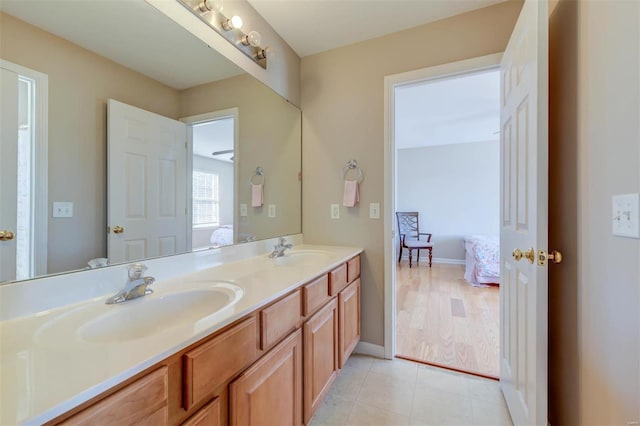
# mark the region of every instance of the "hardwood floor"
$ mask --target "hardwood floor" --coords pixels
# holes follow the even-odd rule
[[[417,267],[410,268],[405,260],[397,266],[396,287],[396,351],[397,355],[490,376],[499,376],[499,288],[495,286],[485,288],[473,287],[464,280],[464,265],[433,264],[432,268],[422,263]]]

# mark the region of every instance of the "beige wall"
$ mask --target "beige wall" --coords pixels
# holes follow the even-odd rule
[[[550,186],[550,246],[565,251],[565,264],[550,268],[550,413],[552,424],[579,424],[583,425],[636,424],[640,418],[640,240],[611,236],[611,195],[640,191],[640,88],[639,84],[640,66],[640,3],[633,1],[569,1],[561,0],[550,17],[550,182],[556,183]]]
[[[250,141],[251,143],[242,143],[239,152],[235,154],[235,165],[238,169],[238,181],[236,207],[241,203],[248,203],[248,217],[236,217],[239,234],[249,234],[261,239],[301,232],[301,185],[298,179],[301,154],[300,138],[301,134],[301,115],[298,109],[273,92],[270,88],[248,75],[242,75],[181,91],[181,116],[186,117],[236,107],[239,111],[239,136],[241,141]],[[257,166],[263,167],[265,176],[264,197],[264,207],[251,208],[249,179],[255,172]],[[267,204],[276,204],[276,217],[270,219],[267,215]],[[235,212],[239,214],[239,207]]]
[[[499,52],[505,48],[521,6],[520,1],[510,1],[404,31],[311,56],[302,58],[303,159],[304,180],[303,189],[303,228],[305,242],[359,246],[365,249],[362,267],[363,282],[362,299],[362,341],[383,345],[384,244],[383,221],[368,219],[369,202],[383,202],[384,134],[384,76]],[[342,168],[349,159],[356,159],[365,173],[365,179],[360,189],[360,208],[342,208],[340,220],[330,220],[330,203],[341,203],[342,189]]]
[[[49,187],[48,272],[52,273],[86,267],[86,262],[92,258],[106,256],[106,100],[112,98],[168,117],[177,118],[179,110],[179,97],[177,91],[71,43],[8,15],[0,13],[0,58],[49,75],[49,108],[48,171]],[[55,201],[70,201],[74,203],[74,217],[65,219],[51,218],[51,204]]]

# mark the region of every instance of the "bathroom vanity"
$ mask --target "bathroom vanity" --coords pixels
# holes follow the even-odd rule
[[[360,339],[360,248],[297,246],[280,258],[269,259],[263,254],[156,282],[154,294],[113,306],[104,305],[104,296],[32,316],[2,322],[4,343],[17,346],[2,349],[3,399],[3,423],[196,425],[307,424]],[[211,292],[223,294],[227,302],[217,305],[206,298]],[[119,328],[117,315],[123,314],[129,319],[127,327]],[[13,385],[18,392],[15,402],[5,397]],[[214,306],[210,314],[202,311],[201,300]],[[134,311],[142,312],[139,333]],[[171,309],[174,302],[185,306],[184,312]]]

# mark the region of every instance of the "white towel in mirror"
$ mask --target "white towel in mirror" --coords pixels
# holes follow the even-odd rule
[[[252,207],[260,207],[262,206],[264,202],[263,197],[264,199],[263,192],[263,186],[262,184],[254,185],[256,184],[251,184],[251,203]]]

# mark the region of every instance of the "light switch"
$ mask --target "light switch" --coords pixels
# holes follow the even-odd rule
[[[269,204],[268,207],[268,217],[271,218],[275,218],[276,216],[276,205],[274,204]]]
[[[380,217],[380,204],[378,203],[370,203],[370,219],[379,219]]]
[[[240,206],[240,216],[243,217],[247,217],[247,204],[245,203],[241,203]]]
[[[73,202],[53,202],[53,211],[52,216],[55,218],[68,218],[73,217]]]
[[[640,194],[636,193],[617,195],[613,196],[613,206],[612,211],[613,219],[612,231],[613,235],[635,238],[640,238]]]
[[[331,219],[339,219],[340,217],[340,208],[339,204],[331,204],[330,215],[331,213]]]

